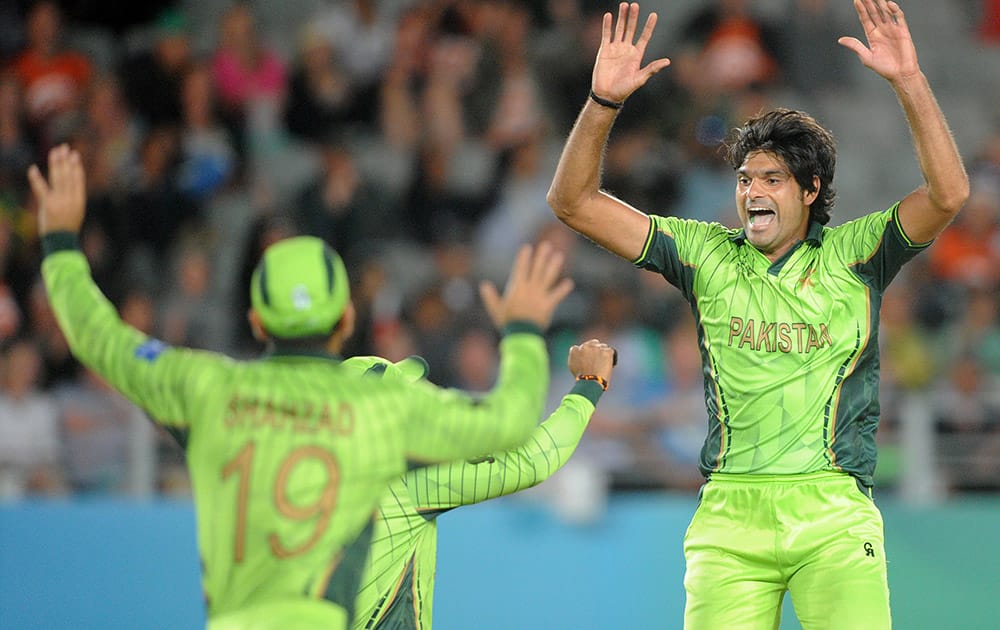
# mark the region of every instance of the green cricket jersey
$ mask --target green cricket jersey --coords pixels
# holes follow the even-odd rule
[[[701,453],[700,469],[708,477],[714,472],[758,474],[792,474],[828,470],[847,471],[871,487],[876,460],[875,434],[879,420],[878,321],[883,292],[904,263],[928,245],[912,243],[900,228],[896,206],[831,228],[812,223],[806,238],[773,264],[745,239],[744,231],[710,223],[654,215],[644,252],[633,262],[636,266],[657,272],[681,290],[695,314],[703,366],[709,432]]]
[[[369,553],[357,600],[354,630],[430,630],[432,620],[432,605],[436,559],[436,517],[448,510],[509,494],[537,485],[549,477],[569,459],[581,438],[602,392],[601,386],[591,381],[577,382],[550,417],[539,425],[524,444],[518,448],[470,461],[463,460],[411,470],[391,483],[379,506]],[[390,363],[383,377],[397,378]],[[344,365],[352,366],[351,358]]]
[[[69,233],[47,235],[42,270],[52,307],[75,355],[162,424],[187,431],[187,459],[191,476],[209,621],[268,603],[279,609],[314,606],[339,610],[345,627],[353,605],[368,540],[348,547],[372,522],[375,509],[389,482],[407,471],[407,461],[438,462],[465,458],[522,443],[536,426],[544,408],[548,363],[544,342],[538,333],[509,333],[501,343],[501,363],[497,387],[480,399],[425,383],[396,383],[365,377],[343,367],[336,357],[277,353],[255,361],[239,361],[214,353],[169,347],[124,324],[91,279],[88,264]],[[275,627],[294,627],[263,615]]]

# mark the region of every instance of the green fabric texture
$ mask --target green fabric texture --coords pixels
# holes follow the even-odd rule
[[[774,263],[744,239],[741,232],[716,224],[655,215],[648,245],[636,265],[657,272],[681,290],[695,314],[704,373],[708,432],[699,463],[702,473],[790,474],[842,469],[871,487],[876,460],[875,435],[879,419],[879,313],[883,292],[904,264],[923,249],[903,236],[894,207],[831,228],[813,224],[807,237]]]
[[[515,447],[526,440],[543,414],[548,380],[548,359],[543,338],[529,334],[510,335],[501,341],[497,386],[485,395],[474,396],[422,382],[393,382],[358,375],[334,357],[273,355],[255,361],[238,361],[220,354],[168,346],[126,325],[92,280],[85,257],[80,251],[64,250],[46,256],[41,269],[54,313],[75,356],[162,425],[188,430],[187,461],[191,476],[208,619],[260,605],[291,600],[307,608],[311,601],[326,609],[327,588],[342,563],[341,552],[368,524],[389,483],[406,472],[409,462],[437,463],[477,457],[483,453]]]
[[[436,562],[436,518],[449,510],[517,492],[534,486],[547,479],[566,463],[578,444],[594,411],[594,402],[575,387],[550,416],[536,428],[522,445],[506,451],[497,451],[471,461],[466,459],[413,469],[390,483],[379,505],[367,566],[361,580],[353,628],[357,630],[428,630],[432,624],[434,581]],[[353,357],[344,362],[345,368],[391,381],[410,378],[403,369],[413,357],[396,364],[374,357]],[[598,391],[590,392],[594,399],[600,397],[601,387],[595,383],[586,383]]]

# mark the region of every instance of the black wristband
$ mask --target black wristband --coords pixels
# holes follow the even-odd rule
[[[75,232],[66,230],[50,232],[42,236],[41,242],[43,257],[56,252],[67,250],[80,250],[78,234]]]
[[[609,100],[599,96],[591,89],[589,96],[593,101],[602,106],[616,110],[620,110],[624,107],[624,102],[618,102]]]

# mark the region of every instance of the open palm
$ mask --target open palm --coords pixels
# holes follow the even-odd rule
[[[605,13],[603,20],[601,45],[597,55],[592,78],[592,90],[600,96],[615,101],[623,101],[637,89],[646,83],[650,77],[669,65],[671,60],[665,58],[657,59],[642,67],[642,63],[646,48],[654,30],[657,19],[657,13],[650,13],[638,40],[635,39],[639,15],[639,5],[635,3],[623,3],[619,5],[617,21],[613,21],[611,12]]]
[[[838,42],[856,53],[863,64],[890,82],[910,76],[919,71],[916,52],[911,36],[902,11],[896,2],[884,0],[854,0],[854,5],[868,41],[868,47],[854,37],[841,37]]]

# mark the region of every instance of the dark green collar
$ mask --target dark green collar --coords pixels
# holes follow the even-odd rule
[[[277,343],[271,343],[261,356],[262,359],[281,358],[315,358],[331,360],[336,362],[340,362],[344,359],[338,354],[332,354],[320,347],[302,347]]]

